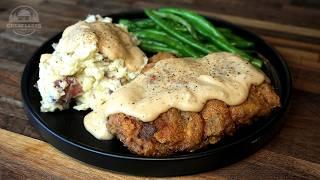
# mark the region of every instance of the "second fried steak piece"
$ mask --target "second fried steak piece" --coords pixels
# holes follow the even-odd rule
[[[118,139],[134,153],[145,156],[164,156],[184,151],[193,151],[217,142],[225,135],[232,135],[236,130],[239,125],[249,124],[257,117],[266,116],[270,114],[272,108],[280,106],[279,98],[268,83],[264,83],[258,86],[252,86],[249,93],[247,100],[241,104],[236,106],[230,106],[219,100],[211,100],[207,102],[201,112],[186,112],[173,108],[162,114],[155,120],[151,122],[143,122],[121,113],[115,114],[110,116],[107,125],[112,133],[116,135]]]

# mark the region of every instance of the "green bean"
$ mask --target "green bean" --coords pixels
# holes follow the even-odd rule
[[[226,38],[232,41],[240,42],[248,44],[254,45],[254,43],[246,40],[243,38],[234,34],[231,32],[225,32],[224,34]]]
[[[179,24],[183,25],[192,36],[193,38],[198,39],[198,36],[194,29],[187,21],[180,17],[174,14],[169,13],[165,13],[158,11],[154,11],[154,13],[155,13],[161,17],[164,18],[171,20],[177,24]],[[184,29],[183,27],[182,29]],[[177,25],[176,26],[177,28]]]
[[[133,30],[135,31],[140,30],[154,28],[158,29],[162,29],[162,28],[158,26],[150,19],[145,19],[134,21],[133,21],[126,19],[120,19],[119,22],[119,24],[121,24],[127,27],[130,31]],[[170,25],[174,26],[174,28],[175,30],[183,32],[193,31],[195,30],[191,30],[189,31],[186,27],[171,21],[167,23],[171,24]],[[181,18],[177,16],[175,16],[178,18]],[[189,27],[189,29],[191,28],[193,27]],[[188,23],[187,21],[186,23]]]
[[[160,30],[162,28],[158,26],[150,19],[146,19],[134,21],[132,21],[125,19],[120,19],[119,22],[121,24],[127,26],[128,30],[131,31],[138,31],[143,29],[155,27],[155,28]],[[172,21],[174,19],[184,25],[185,26],[180,26],[176,23],[172,22],[171,24],[176,27],[174,29],[178,31],[185,32],[190,32],[193,38],[200,40],[202,38],[198,36],[197,36],[190,24],[178,16],[176,16],[172,14],[168,14],[164,15],[164,13],[158,12],[157,13],[157,14],[163,17],[168,17],[172,18]],[[227,32],[223,34],[229,39],[233,40],[231,44],[239,48],[248,48],[253,46],[253,43],[250,42],[243,39],[242,38],[232,34],[230,29],[224,28],[220,28],[218,29]]]
[[[135,31],[141,29],[152,28],[156,26],[156,24],[150,19],[145,19],[136,21],[132,21],[127,19],[120,19],[119,22],[119,24],[121,24],[127,27],[129,31]]]
[[[224,36],[228,39],[231,40],[244,41],[248,41],[236,35],[231,32],[224,32]]]
[[[177,40],[169,36],[168,35],[167,33],[156,30],[148,29],[145,30],[134,32],[138,39],[148,39],[153,41],[157,41],[168,45],[169,47],[174,48],[178,50],[185,56],[199,57],[200,55],[200,54],[196,52],[191,48],[190,47],[183,44]]]
[[[142,49],[148,52],[153,53],[164,52],[168,52],[176,55],[180,57],[183,56],[180,52],[175,49],[172,48],[167,46],[167,45],[160,43],[152,41],[144,40],[143,39],[139,45]]]
[[[139,46],[141,42],[142,43],[150,45],[159,46],[164,47],[168,47],[168,45],[157,41],[153,41],[148,39],[142,38],[140,38],[139,41],[140,41]]]
[[[203,17],[194,12],[187,10],[183,9],[171,8],[163,8],[159,9],[160,12],[164,12],[176,14],[181,16],[185,18],[195,27],[198,32],[206,36],[213,36],[222,40],[222,41],[226,41],[225,37],[217,30],[216,29],[210,22]]]
[[[178,25],[171,22],[170,23],[176,31],[183,32],[188,32],[188,31],[185,27],[179,26]],[[136,28],[135,31],[146,29],[150,29],[153,28],[159,30],[163,31],[162,30],[164,29],[157,25],[153,26],[155,27],[147,28]]]
[[[156,28],[154,29],[162,30],[162,28],[158,26],[150,19],[144,19],[136,21],[131,21],[127,19],[120,19],[119,22],[119,24],[121,24],[127,27],[129,31],[137,31],[145,29]],[[175,27],[173,28],[178,31],[184,32],[188,32],[188,29],[185,27],[180,25],[173,22],[170,22],[171,25]]]
[[[129,20],[125,19],[120,19],[119,22],[119,24],[126,26],[128,29],[129,30],[133,28],[135,28],[135,27],[134,23]]]
[[[226,41],[222,41],[219,39],[217,39],[211,36],[212,37],[208,37],[219,49],[229,52],[240,55],[241,56],[247,60],[250,61],[252,59],[251,56],[250,56],[246,53],[238,49],[233,46],[228,42]]]
[[[257,67],[257,68],[261,68],[263,65],[263,61],[261,59],[253,58],[251,62],[251,64]]]
[[[231,29],[227,28],[218,27],[217,30],[219,30],[224,36],[225,37],[229,40],[237,41],[238,42],[240,41],[245,42],[249,44],[254,44],[254,43],[247,40],[233,33]]]
[[[215,46],[212,44],[207,44],[205,45],[209,50],[210,48],[211,52],[219,52],[219,49]]]
[[[144,19],[142,20],[134,21],[135,25],[140,28],[151,28],[156,26],[156,24],[150,19]]]
[[[144,19],[133,21],[126,19],[121,19],[120,18],[119,23],[124,25],[128,27],[128,26],[134,29],[144,29],[157,28],[161,28],[155,24],[151,19]],[[187,32],[188,30],[187,28],[181,25],[171,21],[169,23],[173,26],[174,26],[176,30]],[[180,18],[179,16],[178,18]]]
[[[225,37],[232,43],[230,44],[238,48],[250,48],[254,47],[254,43],[250,41],[248,41],[241,37],[234,34],[231,29],[227,28],[223,28],[219,27],[220,28],[216,28],[221,32],[222,32]]]
[[[239,36],[233,34],[231,29],[220,27],[216,28],[211,22],[194,12],[182,9],[170,8],[163,8],[158,11],[152,10],[145,10],[146,15],[151,19],[144,19],[135,21],[125,20],[120,20],[120,24],[126,25],[129,31],[137,35],[138,39],[142,41],[144,48],[148,44],[150,49],[151,45],[157,48],[161,47],[165,51],[164,49],[170,49],[173,54],[180,53],[180,56],[188,56],[197,57],[212,52],[221,51],[225,51],[240,55],[240,56],[249,61],[255,66],[260,68],[263,64],[263,61],[257,58],[253,58],[247,49],[254,47],[254,43],[246,40]],[[212,44],[205,43],[209,40]],[[147,35],[144,38],[143,35]]]
[[[197,31],[207,37],[218,47],[222,50],[224,50],[241,56],[245,59],[249,61],[252,61],[253,59],[250,55],[236,48],[230,44],[222,34],[207,20],[203,17],[194,12],[182,9],[172,8],[163,8],[159,10],[159,11],[177,14],[185,18],[195,27]],[[255,63],[259,61],[259,59],[255,59]]]
[[[232,53],[241,55],[243,57],[249,61],[251,60],[251,57],[247,54],[237,49],[230,44],[219,31],[217,31],[213,25],[207,20],[203,17],[193,12],[187,10],[172,8],[163,8],[159,11],[165,12],[172,13],[180,15],[190,21],[190,22],[196,29],[197,30],[205,36],[206,36],[218,47],[222,50],[224,50]]]
[[[168,23],[156,14],[155,14],[153,10],[145,10],[145,12],[150,19],[151,19],[166,32],[171,35],[183,42],[200,51],[207,54],[211,52],[211,50],[207,48],[202,46],[201,44],[194,40],[189,38],[186,38],[181,32],[174,30],[174,28]]]
[[[232,33],[232,30],[228,28],[218,27],[216,29],[223,34],[224,34],[225,37],[225,34],[223,33]]]
[[[209,52],[219,52],[219,48],[217,48],[214,44],[210,43],[212,44],[206,43],[202,41],[203,42],[199,42],[199,44],[203,46],[204,47],[205,47],[211,51]],[[184,36],[191,39],[193,38],[191,35],[183,32],[181,33],[184,33]],[[203,40],[202,37],[198,37],[202,39],[200,40]]]
[[[254,45],[252,42],[242,41],[238,41],[234,40],[236,41],[231,41],[231,45],[232,45],[237,48],[242,48],[240,49],[245,48],[243,49],[247,48],[251,48],[255,46]]]

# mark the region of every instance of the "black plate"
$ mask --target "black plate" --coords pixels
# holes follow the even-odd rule
[[[53,53],[52,43],[57,42],[61,36],[61,33],[52,38],[41,46],[36,52],[25,67],[21,83],[21,90],[26,112],[29,118],[34,125],[40,132],[44,139],[61,151],[71,156],[84,162],[114,171],[136,175],[151,176],[164,176],[183,175],[205,171],[232,163],[256,151],[272,137],[279,129],[284,120],[281,117],[287,108],[291,93],[291,77],[287,65],[280,55],[270,46],[259,37],[239,27],[224,21],[213,18],[208,18],[217,26],[231,28],[238,34],[256,43],[256,50],[265,60],[265,64],[264,70],[270,78],[274,86],[276,91],[281,97],[281,107],[275,111],[267,118],[261,119],[250,126],[242,128],[232,137],[227,137],[215,145],[210,145],[206,148],[192,153],[182,153],[167,157],[161,158],[149,158],[138,156],[129,152],[118,140],[104,141],[97,140],[86,131],[83,125],[83,117],[89,112],[80,112],[73,110],[68,110],[60,112],[48,113],[40,113],[40,95],[34,85],[38,79],[38,65],[41,53]],[[142,11],[110,15],[116,23],[119,18],[135,19],[146,17]]]

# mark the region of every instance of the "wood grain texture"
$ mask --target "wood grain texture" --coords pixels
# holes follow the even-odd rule
[[[0,129],[0,139],[1,139],[7,142],[0,147],[0,168],[1,172],[20,172],[19,176],[25,178],[33,178],[35,177],[43,179],[49,177],[54,179],[62,177],[70,179],[125,179],[127,176],[110,172],[96,168],[78,161],[70,157],[63,154],[48,144],[42,141],[34,139],[8,131]],[[225,177],[226,178],[233,178],[231,177],[244,178],[249,176],[254,179],[261,177],[261,175],[269,179],[276,178],[271,174],[261,174],[261,172],[265,172],[266,168],[270,172],[277,173],[278,176],[289,178],[315,178],[320,177],[320,165],[316,163],[311,162],[300,159],[278,154],[268,150],[260,150],[260,151],[248,158],[238,163],[222,169],[212,172],[198,174],[196,179],[213,179]],[[183,176],[187,179],[194,176]],[[129,177],[132,179],[137,179],[138,177]]]
[[[259,1],[251,0],[246,1],[236,0],[131,0],[106,1],[92,0],[50,0],[1,0],[0,5],[0,144],[0,179],[46,179],[50,178],[55,179],[129,179],[150,179],[146,178],[122,175],[99,169],[80,162],[64,155],[43,141],[38,133],[29,122],[23,110],[20,92],[20,79],[23,68],[36,49],[49,38],[61,31],[69,25],[83,18],[88,14],[108,14],[137,9],[167,6],[175,6],[184,7],[196,10],[206,15],[227,20],[256,33],[276,48],[288,63],[293,76],[294,88],[291,106],[286,116],[286,122],[281,132],[266,146],[261,150],[243,161],[221,169],[191,176],[185,176],[183,179],[279,179],[320,179],[320,136],[319,132],[320,126],[320,36],[320,4],[314,1],[290,0],[263,0]],[[20,5],[29,5],[38,11],[42,28],[31,36],[21,36],[14,34],[11,30],[6,28],[10,11]]]

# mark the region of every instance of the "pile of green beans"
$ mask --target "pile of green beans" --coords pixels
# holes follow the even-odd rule
[[[253,56],[251,52],[254,52],[254,43],[234,34],[231,29],[219,27],[215,27],[212,23],[203,17],[196,13],[188,10],[177,8],[161,8],[157,10],[146,9],[145,13],[148,17],[147,19],[133,20],[122,19],[118,22],[127,27],[128,31],[134,34],[140,42],[139,46],[145,51],[153,53],[162,52],[169,52],[181,57],[201,57],[213,52],[225,51],[238,55],[247,60],[256,67],[261,68],[263,65],[263,61]]]

